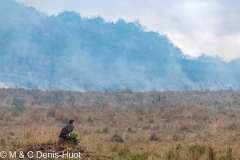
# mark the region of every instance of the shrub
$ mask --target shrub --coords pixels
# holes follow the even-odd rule
[[[109,129],[107,127],[103,129],[103,133],[109,133]]]
[[[123,138],[119,135],[118,134],[114,134],[111,138],[110,141],[115,142],[124,142]]]
[[[13,100],[12,104],[15,108],[16,109],[18,110],[16,111],[23,112],[25,109],[26,111],[26,100],[21,98],[14,97]]]
[[[79,136],[75,133],[71,133],[70,135],[67,135],[67,139],[74,142],[74,144],[78,144],[79,143],[79,139],[76,137]]]
[[[155,132],[153,132],[150,137],[151,142],[152,141],[156,141],[160,139],[159,138]]]

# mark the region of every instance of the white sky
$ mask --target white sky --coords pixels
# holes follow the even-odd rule
[[[225,60],[230,60],[236,58],[240,58],[240,0],[122,0],[118,1],[110,0],[15,0],[21,2],[29,6],[33,6],[38,10],[42,11],[50,15],[54,14],[56,15],[60,12],[67,10],[71,11],[75,11],[86,17],[94,16],[98,15],[102,17],[107,21],[116,21],[119,19],[123,19],[128,22],[139,20],[141,25],[145,26],[148,30],[155,31],[161,34],[166,34],[174,44],[180,48],[184,53],[193,56],[197,56],[202,53],[213,56],[218,55]]]

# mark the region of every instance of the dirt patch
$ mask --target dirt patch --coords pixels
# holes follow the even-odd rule
[[[73,141],[65,139],[61,139],[57,142],[51,142],[40,145],[42,146],[33,154],[34,156],[34,158],[30,158],[36,160],[40,158],[36,157],[36,153],[41,153],[37,155],[46,155],[48,158],[45,159],[67,159],[65,158],[72,159],[78,159],[89,160],[94,158],[97,157],[104,160],[109,160],[110,158],[111,157],[100,155],[95,154],[97,153],[87,151],[85,148],[79,145],[76,145]],[[28,157],[27,153],[25,153],[25,157]],[[48,155],[46,154],[51,153]],[[66,156],[69,155],[69,157]]]

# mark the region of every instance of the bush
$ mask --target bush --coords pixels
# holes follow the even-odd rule
[[[74,142],[74,144],[78,144],[79,143],[79,139],[76,137],[79,136],[75,133],[71,133],[70,135],[67,135],[67,139]]]
[[[22,112],[25,110],[26,110],[26,100],[21,98],[14,97],[13,100],[12,104],[15,108],[17,111]]]
[[[160,139],[159,138],[155,132],[153,132],[150,137],[151,142],[152,141],[156,141]]]
[[[109,129],[107,127],[103,129],[103,133],[109,133]]]
[[[115,142],[124,142],[123,138],[119,135],[118,134],[114,134],[110,140],[110,141]]]

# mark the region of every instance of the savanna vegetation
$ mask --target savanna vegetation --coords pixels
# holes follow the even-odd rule
[[[8,151],[13,150],[22,151],[26,152],[30,150],[35,151],[41,150],[45,152],[66,150],[71,151],[82,151],[82,159],[111,159],[118,160],[122,159],[137,160],[149,160],[153,159],[168,160],[232,160],[240,158],[240,91],[228,90],[210,91],[206,90],[196,91],[185,91],[177,92],[169,91],[133,92],[128,88],[119,92],[79,92],[17,89],[0,89],[0,150]],[[63,143],[58,138],[61,128],[71,119],[75,119],[74,125],[75,127],[72,137],[67,141],[75,140],[74,143]]]

